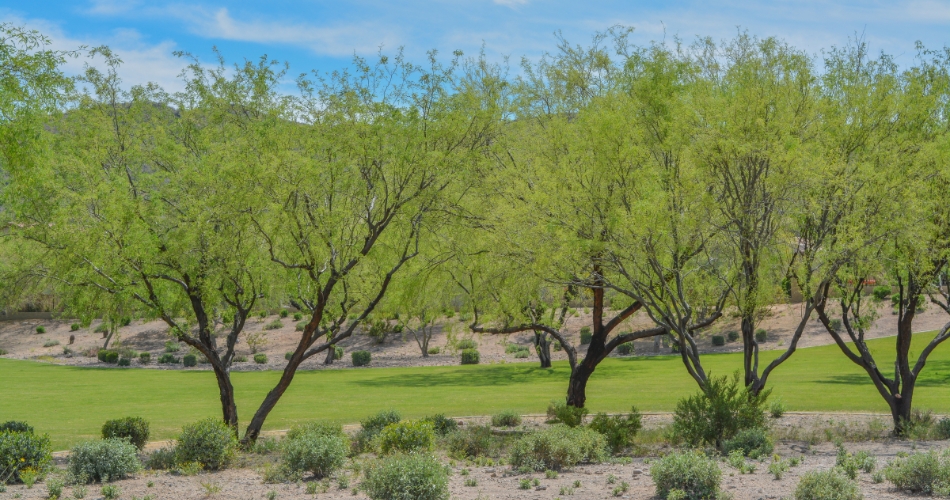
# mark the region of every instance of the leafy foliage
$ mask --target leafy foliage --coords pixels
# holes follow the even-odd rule
[[[724,441],[732,438],[742,429],[765,428],[766,422],[763,407],[771,391],[764,391],[754,396],[740,381],[736,373],[733,377],[710,377],[699,394],[680,400],[675,410],[672,429],[674,434],[691,445],[710,444],[722,448]]]
[[[121,419],[111,420],[105,422],[102,428],[102,438],[117,438],[126,439],[134,445],[138,450],[142,450],[147,443],[150,435],[149,424],[146,420],[140,417],[126,417]]]
[[[197,463],[207,470],[219,470],[227,467],[233,459],[237,449],[237,441],[234,430],[217,418],[208,418],[185,426],[178,438],[176,449],[176,464]]]
[[[69,460],[69,472],[72,477],[89,482],[108,482],[124,479],[140,470],[142,466],[137,457],[137,447],[124,438],[106,438],[98,441],[88,441],[77,445],[72,449]]]
[[[721,472],[716,461],[696,451],[676,452],[667,455],[654,462],[651,466],[650,472],[656,487],[657,497],[668,499],[673,491],[683,492],[681,498],[693,500],[706,499],[714,499],[718,495],[721,478]]]
[[[433,456],[422,453],[398,454],[380,459],[371,464],[366,471],[366,478],[360,486],[372,500],[447,500],[449,496],[448,484],[449,470]]]
[[[550,470],[560,470],[566,467],[571,467],[582,462],[602,462],[607,456],[607,444],[604,436],[588,428],[578,427],[573,428],[561,425],[556,425],[546,429],[530,434],[522,438],[512,446],[510,454],[510,461],[512,465],[538,471]]]

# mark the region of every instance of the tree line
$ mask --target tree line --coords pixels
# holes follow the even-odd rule
[[[627,28],[610,28],[582,47],[558,37],[555,51],[513,68],[456,52],[446,59],[433,51],[421,65],[398,53],[357,59],[346,70],[291,76],[287,67],[265,57],[239,64],[206,64],[186,53],[181,92],[118,78],[122,59],[106,47],[56,52],[42,34],[7,24],[0,31],[0,153],[4,289],[11,296],[41,289],[60,297],[64,313],[83,318],[130,316],[164,321],[175,338],[202,352],[217,377],[224,420],[237,431],[239,422],[229,371],[248,319],[258,308],[291,303],[308,317],[279,380],[250,418],[243,439],[253,441],[302,364],[371,324],[397,318],[413,333],[425,357],[431,328],[449,312],[464,312],[472,332],[489,335],[531,331],[543,367],[555,342],[567,354],[570,371],[566,402],[583,407],[587,382],[603,359],[624,342],[669,335],[687,371],[701,388],[710,380],[696,339],[729,314],[741,319],[742,377],[752,398],[768,390],[768,377],[794,354],[807,322],[817,317],[847,358],[865,370],[889,408],[898,434],[911,414],[913,389],[930,353],[950,336],[950,321],[921,349],[911,350],[914,316],[928,302],[950,313],[946,281],[950,231],[950,50],[921,47],[908,68],[859,41],[812,56],[778,39],[739,33],[734,39],[633,45]],[[792,286],[803,294],[803,314],[788,345],[774,361],[760,364],[756,328],[770,305],[784,301]],[[893,360],[875,360],[864,339],[879,310],[864,289],[869,279],[893,285],[898,319]],[[569,309],[580,300],[591,307],[591,342],[585,351],[571,343],[564,328]],[[90,58],[82,75],[69,77],[62,68],[69,58]],[[624,322],[637,312],[649,318],[651,327],[628,332]]]

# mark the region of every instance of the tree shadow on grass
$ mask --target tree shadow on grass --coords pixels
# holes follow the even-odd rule
[[[855,385],[859,386],[868,385],[873,385],[873,383],[867,375],[863,374],[847,374],[845,375],[834,375],[815,381],[815,383],[820,384],[847,385]]]
[[[916,383],[916,387],[921,388],[943,387],[944,388],[950,386],[950,360],[935,360],[927,363]],[[853,385],[860,386],[873,385],[872,381],[868,375],[861,373],[838,375],[829,376],[823,379],[814,381],[820,384]]]

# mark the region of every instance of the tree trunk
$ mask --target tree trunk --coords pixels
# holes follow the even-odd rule
[[[535,349],[539,359],[541,368],[551,368],[551,364],[550,341],[546,332],[536,330],[534,339]]]
[[[894,428],[894,434],[899,437],[904,436],[908,430],[908,425],[911,421],[912,398],[913,392],[913,383],[904,385],[904,392],[910,394],[895,394],[890,403]],[[909,385],[910,391],[907,390]]]
[[[222,405],[223,419],[234,431],[236,435],[238,431],[238,415],[233,386],[230,380],[230,371],[220,366],[216,363],[212,363],[213,370],[218,384],[220,399]]]
[[[757,376],[754,364],[754,359],[756,343],[754,336],[754,321],[748,317],[741,318],[741,332],[743,340],[743,366],[745,374],[745,386],[748,387],[752,386]]]
[[[327,350],[327,357],[325,358],[324,365],[332,365],[335,359],[335,345],[331,345]]]
[[[579,408],[584,407],[586,400],[586,386],[588,381],[594,370],[594,366],[588,366],[585,364],[580,364],[572,371],[569,382],[567,397],[567,405]]]
[[[302,358],[303,352],[295,352],[293,356],[286,366],[278,383],[266,396],[252,418],[246,430],[241,443],[246,444],[255,442],[261,431],[263,424],[270,412],[276,405],[293,380],[297,369],[303,360]]]

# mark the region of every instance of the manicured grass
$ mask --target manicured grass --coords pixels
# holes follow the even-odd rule
[[[554,369],[539,369],[532,363],[435,367],[301,371],[269,419],[266,429],[287,428],[295,422],[320,419],[352,423],[382,408],[397,408],[408,418],[443,412],[449,416],[486,415],[508,408],[524,413],[543,413],[550,400],[564,397],[568,372],[566,363],[555,363]],[[172,438],[184,423],[219,414],[216,385],[211,372],[105,368],[76,368],[36,362],[0,359],[0,422],[12,419],[26,420],[42,432],[49,432],[57,449],[63,449],[80,440],[97,437],[104,420],[132,415],[150,420],[154,439]],[[774,395],[782,398],[791,410],[888,412],[867,376],[832,345],[800,350],[769,379]],[[642,411],[672,411],[678,399],[698,390],[694,382],[687,375],[678,356],[607,359],[592,377],[588,390],[588,405],[592,411],[624,411],[635,405]],[[942,346],[931,357],[915,396],[915,406],[950,414],[950,346]],[[242,424],[246,422],[280,374],[273,372],[239,372],[233,374]],[[740,354],[704,355],[704,367],[713,374],[730,374],[742,366]],[[871,344],[881,366],[891,366],[894,339],[880,339]],[[934,334],[919,334],[913,343],[917,351]],[[779,353],[773,350],[762,354],[762,366]]]

